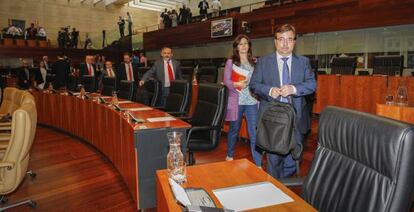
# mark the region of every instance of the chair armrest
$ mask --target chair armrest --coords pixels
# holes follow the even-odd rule
[[[214,130],[221,129],[220,127],[204,126],[194,126],[196,127],[192,127],[189,131],[187,137],[187,144],[190,138],[191,134],[192,133],[198,131],[209,131]]]
[[[179,116],[181,117],[176,117],[184,121],[191,122],[192,118],[192,116]]]
[[[4,162],[0,162],[0,168],[7,168],[9,170],[13,168],[15,164],[14,162],[2,161]]]
[[[304,178],[302,177],[296,177],[294,178],[286,178],[278,179],[278,181],[282,183],[284,185],[288,187],[300,187],[298,186],[302,187],[304,182]]]

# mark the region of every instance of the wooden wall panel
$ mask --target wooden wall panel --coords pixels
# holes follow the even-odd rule
[[[295,24],[298,34],[355,29],[395,25],[410,24],[414,23],[414,18],[411,14],[414,9],[414,1],[410,0],[401,0],[397,2],[392,2],[380,0],[311,0],[303,2],[277,7],[263,8],[250,13],[236,14],[227,17],[233,17],[235,29],[233,37],[214,39],[210,38],[210,20],[203,22],[191,24],[179,27],[144,33],[144,48],[148,50],[157,49],[165,45],[178,47],[182,46],[202,44],[232,40],[236,35],[242,33],[241,24],[242,21],[248,21],[251,25],[251,33],[248,34],[250,38],[272,37],[272,32],[271,19],[275,20],[276,25],[287,23]]]
[[[385,101],[385,95],[389,93],[395,95],[399,85],[406,85],[408,92],[409,105],[414,105],[414,77],[398,77],[376,76],[352,76],[319,75],[318,77],[316,99],[313,112],[319,114],[326,106],[333,105],[351,109],[375,114],[376,110],[377,104],[383,104]]]

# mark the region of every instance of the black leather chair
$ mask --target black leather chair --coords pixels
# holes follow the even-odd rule
[[[192,86],[190,82],[191,81],[183,80],[176,80],[171,84],[170,88],[170,92],[167,98],[166,103],[164,110],[168,113],[172,115],[178,116],[187,114],[189,109],[189,105],[191,101],[191,91]]]
[[[180,67],[182,74],[182,78],[189,81],[192,81],[193,77],[194,69],[193,67],[186,66],[182,66]]]
[[[184,60],[180,60],[180,66],[183,67],[190,67],[194,68],[195,66],[195,61],[192,59],[186,59]]]
[[[134,92],[134,81],[121,80],[118,86],[118,98],[129,100],[132,100]]]
[[[387,75],[391,75],[392,76],[397,75],[401,76],[403,71],[403,63],[404,59],[403,55],[394,55],[390,56],[376,56],[374,57],[373,66],[373,74]]]
[[[303,189],[303,198],[319,211],[374,211],[378,212],[389,211],[409,211],[414,188],[414,126],[394,120],[365,113],[336,107],[327,107],[321,114],[319,123],[318,146],[314,156],[310,170],[304,182]]]
[[[70,91],[74,92],[78,90],[78,86],[77,88],[78,82],[78,77],[76,77],[72,75],[68,75],[67,88]]]
[[[204,83],[206,82],[211,83],[217,83],[218,71],[217,67],[215,66],[202,66],[201,68],[200,66],[197,72],[197,81],[200,83]]]
[[[355,73],[357,62],[357,58],[355,57],[334,57],[332,61],[331,68],[331,74],[351,75],[354,75]]]
[[[138,78],[141,79],[142,77],[151,67],[138,67]]]
[[[196,108],[192,116],[191,121],[192,128],[189,130],[187,138],[187,145],[189,153],[189,164],[191,165],[195,163],[193,152],[198,151],[209,151],[215,149],[219,143],[221,135],[221,129],[223,125],[227,108],[228,94],[227,88],[221,85],[209,83],[200,83],[198,89],[198,98]]]
[[[149,106],[154,107],[158,106],[160,99],[161,83],[158,81],[154,80],[150,80],[146,82],[145,83],[143,87],[138,87],[135,96],[134,101],[137,102],[142,103]]]
[[[112,96],[113,91],[116,91],[116,81],[117,81],[115,77],[109,77],[105,76],[104,78],[103,76],[102,83],[103,87],[102,88],[102,95],[108,96]]]
[[[91,76],[84,75],[79,78],[79,82],[84,88],[86,92],[94,92],[95,90],[95,77]]]

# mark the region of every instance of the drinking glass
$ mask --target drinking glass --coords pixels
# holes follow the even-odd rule
[[[397,94],[396,99],[397,104],[401,106],[407,106],[408,104],[408,94],[407,87],[405,86],[399,86],[397,90]]]

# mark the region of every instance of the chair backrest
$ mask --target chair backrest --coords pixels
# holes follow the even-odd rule
[[[408,211],[410,205],[414,187],[414,126],[394,120],[356,111],[334,107],[328,107],[322,113],[319,121],[318,138],[318,146],[309,172],[304,182],[303,193],[304,199],[320,211]]]
[[[356,66],[357,62],[357,58],[355,57],[334,57],[332,61],[331,68],[331,74],[351,75],[354,75],[355,73]]]
[[[397,76],[398,75],[402,76],[403,67],[403,63],[404,59],[403,55],[393,55],[391,56],[376,56],[374,57],[373,68],[373,74],[389,75],[393,76],[397,74],[395,73],[398,72]]]
[[[194,69],[193,67],[185,66],[181,66],[180,68],[182,72],[182,78],[186,80],[191,81],[193,78]]]
[[[95,90],[95,77],[93,76],[84,75],[79,78],[79,83],[84,86],[85,91],[88,92],[94,92]]]
[[[200,67],[197,72],[197,78],[198,82],[202,83],[206,82],[213,83],[217,83],[218,71],[217,67],[215,66],[202,66],[204,67]]]
[[[141,79],[142,77],[151,67],[138,67],[138,78]]]
[[[0,114],[5,114],[9,113],[10,115],[20,106],[16,104],[15,104],[14,100],[15,96],[15,93],[20,89],[18,89],[14,87],[7,87],[4,89],[2,103],[0,107]]]
[[[185,60],[180,60],[180,66],[183,67],[189,67],[194,68],[195,66],[195,61],[192,59],[187,59]]]
[[[176,80],[171,84],[170,88],[170,92],[167,98],[165,107],[165,111],[168,112],[174,112],[187,113],[189,108],[189,104],[191,101],[191,84],[189,81],[185,80]]]
[[[111,96],[113,91],[116,91],[116,78],[114,77],[110,77],[104,76],[102,80],[103,87],[102,88],[102,95],[109,96]]]
[[[26,174],[27,169],[30,157],[29,156],[30,149],[32,145],[35,136],[37,119],[36,105],[32,103],[26,103],[19,107],[13,114],[11,136],[9,144],[3,157],[1,162],[5,162],[13,164],[10,168],[0,168],[0,194],[4,195],[13,192],[19,185],[24,178]]]
[[[158,106],[158,105],[160,101],[161,95],[160,96],[161,86],[162,86],[160,82],[155,80],[148,80],[144,85],[145,89],[147,92],[148,97],[149,101],[149,106],[153,107]]]
[[[132,100],[134,92],[134,81],[121,80],[118,87],[118,97],[123,99]]]
[[[191,126],[208,126],[217,128],[211,131],[201,132],[196,132],[192,134],[190,140],[194,137],[201,138],[210,142],[208,145],[203,145],[204,150],[208,150],[216,148],[219,142],[221,134],[221,128],[224,122],[225,114],[227,108],[228,92],[227,88],[225,86],[211,83],[200,83],[198,89],[198,98],[196,108],[192,116]],[[189,145],[190,150],[191,152],[191,148]]]

